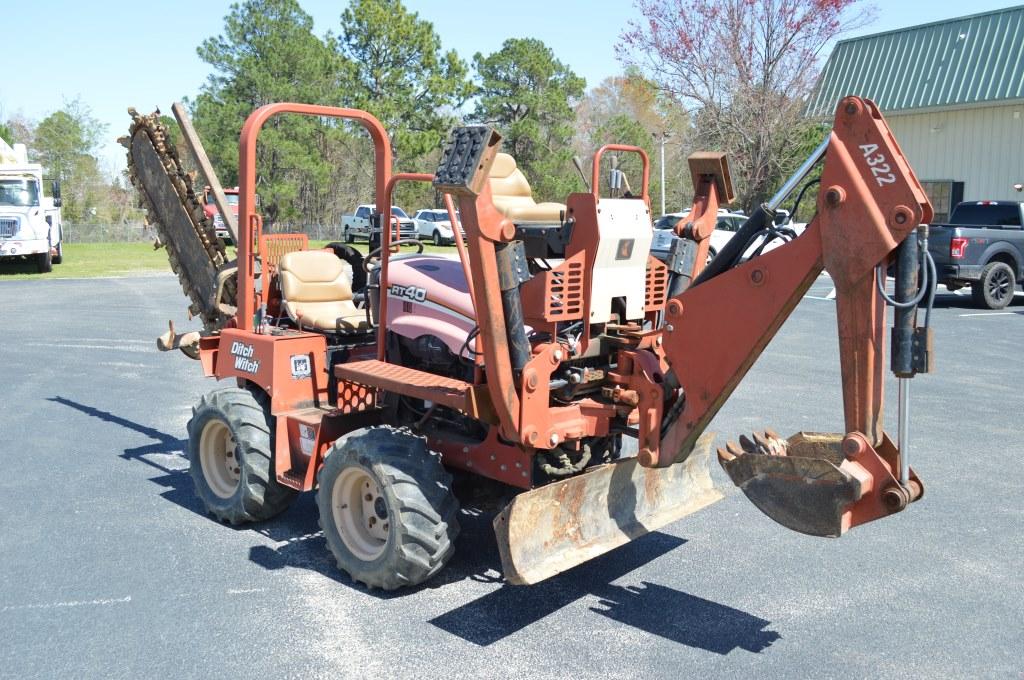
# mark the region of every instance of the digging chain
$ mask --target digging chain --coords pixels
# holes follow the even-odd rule
[[[198,283],[211,275],[208,267],[196,272],[185,266],[179,247],[183,239],[197,239],[208,256],[214,272],[220,271],[230,264],[224,243],[217,236],[211,221],[207,219],[201,203],[194,190],[192,176],[184,171],[176,150],[169,137],[166,127],[160,122],[159,111],[144,116],[130,107],[132,122],[128,135],[119,139],[120,143],[128,149],[127,160],[129,177],[139,196],[140,206],[146,210],[146,224],[155,226],[158,237],[154,247],[165,247],[172,271],[177,275],[183,291],[190,301],[189,311],[191,316],[202,318],[205,332],[219,331],[227,318],[219,304],[234,305],[236,296],[236,279],[230,278],[226,281],[221,300],[205,301],[199,291],[204,287]],[[167,182],[171,185],[191,223],[192,230],[180,234],[173,220],[161,219],[160,212],[152,200],[136,167],[132,151],[134,145],[151,144],[161,162]],[[206,289],[215,288],[215,282],[206,280]]]

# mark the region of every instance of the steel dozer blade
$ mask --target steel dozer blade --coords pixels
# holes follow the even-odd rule
[[[520,494],[495,518],[494,525],[505,578],[511,584],[529,585],[546,579],[702,509],[724,497],[713,485],[708,467],[714,434],[707,433],[701,437],[692,453],[682,462],[663,468],[644,468],[633,458],[594,468],[580,475]]]
[[[898,467],[898,452],[887,436],[876,451],[858,432],[847,435],[800,432],[785,441],[769,430],[751,437],[741,436],[739,445],[731,442],[718,452],[719,462],[733,481],[756,507],[769,517],[787,528],[812,536],[839,537],[850,528],[900,511],[923,494],[922,482],[912,473],[907,489],[900,485],[893,473]]]

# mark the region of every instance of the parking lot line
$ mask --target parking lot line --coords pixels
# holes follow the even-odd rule
[[[995,316],[1014,315],[1021,314],[1021,312],[1014,311],[1004,312],[996,311],[991,312],[969,313],[963,314],[959,314],[958,317],[974,317]]]
[[[0,613],[12,611],[44,609],[50,609],[76,607],[87,606],[104,606],[131,602],[131,596],[126,596],[122,598],[113,598],[73,601],[62,601],[46,603],[13,605],[0,606]]]

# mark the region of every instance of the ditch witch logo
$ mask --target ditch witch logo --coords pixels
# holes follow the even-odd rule
[[[253,359],[254,350],[253,346],[239,341],[233,341],[231,348],[231,354],[235,357],[234,366],[235,369],[243,372],[254,374],[258,372],[260,364],[259,360]]]

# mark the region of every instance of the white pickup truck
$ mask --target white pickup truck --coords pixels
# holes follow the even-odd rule
[[[353,243],[357,238],[371,241],[370,217],[376,207],[371,204],[358,205],[355,213],[342,216],[342,224],[345,243]],[[404,239],[409,238],[414,240],[417,236],[416,224],[399,206],[392,206],[392,216],[398,220],[400,237]]]
[[[40,164],[28,162],[26,146],[19,144],[12,146],[0,138],[0,260],[16,258],[28,258],[35,261],[40,273],[51,272],[53,264],[59,264],[63,261],[60,187],[58,182],[53,182],[51,198],[43,196],[43,170]]]

